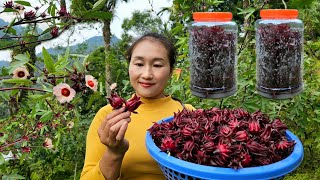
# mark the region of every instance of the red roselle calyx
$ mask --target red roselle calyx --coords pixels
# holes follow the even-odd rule
[[[140,97],[136,96],[136,93],[133,98],[125,102],[125,106],[127,110],[133,113],[138,113],[136,112],[135,111],[142,103],[142,101],[140,101]]]
[[[209,109],[190,110],[184,109],[174,114],[173,120],[169,122],[156,123],[148,130],[153,139],[155,144],[163,151],[177,158],[194,163],[212,166],[237,168],[261,166],[279,161],[290,155],[296,142],[288,140],[285,134],[287,127],[279,118],[272,121],[264,114],[260,110],[251,114],[240,108],[234,110],[213,108]]]
[[[110,95],[112,96],[108,98],[107,98],[110,104],[114,109],[118,109],[122,107],[124,102],[126,101],[118,95],[119,94],[114,93]]]
[[[142,103],[142,101],[140,101],[140,97],[134,95],[134,97],[127,101],[123,98],[118,95],[119,94],[113,93],[112,92],[111,97],[107,98],[110,104],[114,109],[118,109],[125,105],[126,111],[129,111],[133,113],[138,113],[135,111]]]
[[[175,145],[175,141],[173,140],[171,139],[173,138],[168,137],[166,139],[165,137],[162,141],[162,144],[160,148],[161,148],[162,151],[169,152],[174,151],[176,147]]]
[[[8,1],[4,3],[4,8],[13,8],[13,2],[12,1]]]

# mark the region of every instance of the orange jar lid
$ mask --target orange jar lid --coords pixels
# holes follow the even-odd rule
[[[260,10],[260,15],[261,19],[296,19],[298,16],[298,10],[294,9],[263,9],[265,10]]]
[[[194,12],[193,14],[193,18],[195,22],[199,22],[204,21],[208,22],[211,21],[223,21],[223,22],[227,21],[231,21],[232,19],[232,13],[228,12]]]

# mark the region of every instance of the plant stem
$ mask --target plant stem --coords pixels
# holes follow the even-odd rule
[[[284,0],[282,0],[282,2],[284,5],[285,9],[287,9],[287,6]]]
[[[50,92],[45,90],[35,88],[21,87],[13,87],[11,88],[0,88],[0,91],[17,90],[15,89],[26,90],[38,91],[43,92]]]

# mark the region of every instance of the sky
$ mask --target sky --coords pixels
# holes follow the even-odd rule
[[[127,3],[121,1],[117,6],[115,16],[111,24],[111,33],[119,38],[120,38],[123,31],[121,28],[121,25],[124,18],[130,18],[133,11],[138,10],[142,11],[145,10],[150,10],[153,8],[155,12],[159,12],[162,7],[168,7],[172,5],[172,0],[129,0],[129,2]],[[84,41],[94,36],[102,35],[102,24],[97,23],[95,24],[90,24],[90,26],[86,25],[78,25],[73,28],[73,32],[67,32],[63,34],[57,38],[49,42],[45,42],[40,45],[36,47],[36,53],[41,52],[42,47],[48,48],[53,47],[60,45],[65,46],[69,45],[73,45]],[[3,49],[0,53],[0,60],[6,60],[11,61],[10,54],[10,50],[3,51]],[[9,16],[7,12],[0,14],[0,18],[10,23],[10,21],[13,16]],[[40,1],[38,0],[24,0],[30,2],[34,7]],[[5,0],[0,0],[0,7],[4,4]],[[168,19],[168,17],[164,15],[163,19],[164,21]],[[68,0],[67,1],[67,6],[70,5]],[[41,27],[44,29],[46,27]],[[151,7],[150,2],[152,5]]]

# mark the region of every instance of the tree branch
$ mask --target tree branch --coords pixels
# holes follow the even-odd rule
[[[15,89],[24,90],[30,90],[35,91],[46,92],[50,92],[45,90],[35,88],[21,87],[12,87],[10,88],[0,88],[0,91],[17,90]]]

